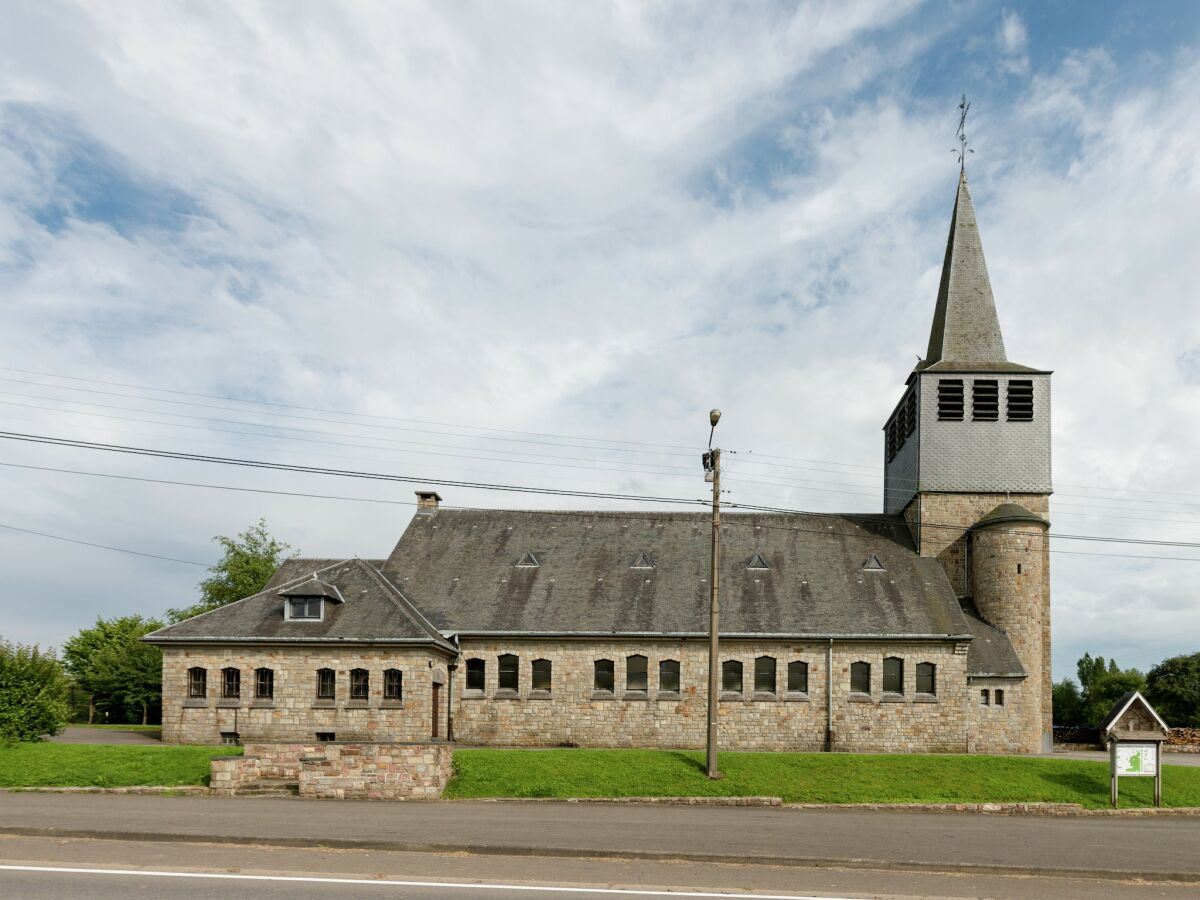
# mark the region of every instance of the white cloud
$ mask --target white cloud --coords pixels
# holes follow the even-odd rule
[[[1030,63],[1027,53],[1028,43],[1028,34],[1025,24],[1017,12],[1010,10],[1003,10],[995,37],[1002,56],[1001,64],[1002,69],[1013,74],[1023,75],[1029,73]]]

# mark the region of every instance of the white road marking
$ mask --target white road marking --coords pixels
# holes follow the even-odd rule
[[[853,898],[840,898],[806,895],[649,890],[627,888],[558,887],[529,885],[430,881],[415,881],[305,876],[253,875],[226,873],[181,872],[153,870],[133,870],[45,866],[0,865],[0,870],[46,873],[108,875],[179,878],[359,885],[373,885],[395,887],[447,888],[556,893],[609,894],[637,897],[714,898],[748,898],[752,900],[853,900]]]

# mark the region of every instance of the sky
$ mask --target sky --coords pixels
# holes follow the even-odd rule
[[[957,176],[954,145],[960,95],[971,97],[967,167],[1009,359],[1053,370],[1054,533],[1175,543],[1052,541],[1054,676],[1067,677],[1085,650],[1140,668],[1200,646],[1200,324],[1195,285],[1200,228],[1200,12],[1193,3],[1036,2],[542,3],[235,2],[131,4],[15,0],[0,7],[0,400],[6,432],[424,478],[695,499],[706,496],[698,456],[708,440],[707,410],[720,406],[726,501],[833,512],[880,512],[884,423],[927,341]],[[411,517],[414,485],[252,469],[0,439],[0,636],[53,647],[97,618],[187,606],[219,550],[212,537],[236,534],[259,519],[301,553],[326,557],[386,556]],[[447,505],[517,508],[665,508],[655,505],[459,488],[438,487]]]

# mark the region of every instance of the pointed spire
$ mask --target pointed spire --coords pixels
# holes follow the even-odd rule
[[[965,172],[961,172],[949,234],[927,355],[918,368],[924,369],[942,361],[969,368],[1006,363],[1007,359]]]

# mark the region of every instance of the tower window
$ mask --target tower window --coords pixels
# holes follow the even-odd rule
[[[900,430],[898,417],[892,419],[889,423],[886,430],[886,444],[887,460],[890,462],[896,455],[898,451],[900,442]]]
[[[1008,382],[1007,393],[1007,421],[1032,421],[1034,416],[1033,380],[1013,380]]]
[[[997,421],[999,408],[998,382],[994,380],[974,380],[972,387],[972,407],[973,421]]]
[[[942,421],[962,421],[964,413],[964,388],[962,379],[940,379],[938,383],[938,419]]]

